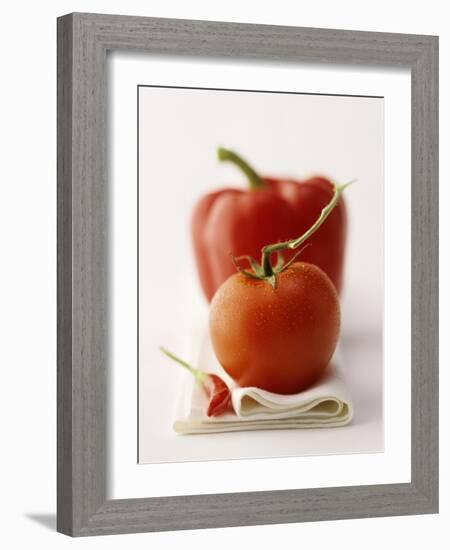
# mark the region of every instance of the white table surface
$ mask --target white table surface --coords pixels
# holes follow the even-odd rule
[[[142,411],[140,439],[140,462],[147,463],[252,458],[383,452],[382,353],[382,333],[370,330],[361,322],[359,332],[356,323],[344,322],[337,357],[336,365],[350,391],[354,408],[354,417],[351,425],[336,428],[250,431],[219,434],[177,435],[172,429],[177,400],[184,385],[184,380],[189,374],[165,357],[161,355],[160,366],[163,380],[159,379],[157,388],[152,382],[152,376],[142,376],[141,397]],[[355,319],[356,314],[348,310],[353,306],[347,301],[343,303],[343,319]]]

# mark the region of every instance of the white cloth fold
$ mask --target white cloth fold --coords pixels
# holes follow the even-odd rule
[[[353,408],[350,395],[339,372],[339,358],[336,352],[324,376],[313,386],[299,394],[285,395],[276,394],[254,387],[239,387],[229,378],[218,363],[212,350],[209,338],[206,334],[199,351],[199,356],[195,366],[203,371],[217,374],[225,380],[231,389],[234,413],[228,413],[215,417],[208,417],[206,413],[208,400],[202,389],[194,383],[193,377],[188,374],[182,387],[173,428],[178,434],[195,434],[270,429],[323,428],[343,426],[351,422],[353,415]]]

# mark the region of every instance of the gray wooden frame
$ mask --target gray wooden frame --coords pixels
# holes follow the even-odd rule
[[[431,513],[438,512],[438,53],[438,37],[304,28],[74,13],[58,18],[58,433],[57,530],[73,536],[232,526]],[[108,349],[107,251],[108,247],[108,187],[105,139],[106,117],[106,51],[127,50],[162,54],[257,59],[288,62],[308,61],[321,63],[378,65],[410,68],[412,76],[412,263],[412,482],[399,484],[117,500],[107,500],[106,416]]]

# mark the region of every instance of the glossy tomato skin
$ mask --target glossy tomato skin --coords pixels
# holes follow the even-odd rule
[[[211,302],[209,322],[212,343],[217,359],[227,373],[242,387],[254,386],[278,394],[293,394],[304,390],[316,382],[324,372],[335,350],[340,328],[340,311],[338,295],[335,287],[328,276],[315,265],[296,261],[286,270],[278,274],[276,289],[266,281],[252,279],[240,273],[235,273],[220,286]]]
[[[262,247],[269,244],[297,238],[305,232],[316,220],[333,195],[333,189],[330,181],[322,177],[314,177],[302,182],[272,178],[264,178],[265,188],[258,190],[227,188],[203,196],[196,205],[193,212],[191,228],[194,252],[201,286],[209,302],[218,288],[235,270],[230,258],[230,254],[236,256],[249,255],[260,261]],[[347,228],[347,221],[345,204],[342,197],[325,222],[308,241],[309,245],[302,254],[302,260],[319,266],[331,279],[340,293],[342,285],[344,258]],[[287,262],[295,251],[286,251],[285,256]]]

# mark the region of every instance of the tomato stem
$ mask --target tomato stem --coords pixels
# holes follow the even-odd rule
[[[264,246],[262,250],[262,256],[261,263],[264,274],[264,278],[273,278],[273,269],[270,260],[270,255],[273,253],[288,249],[296,249],[316,231],[317,231],[329,215],[336,205],[340,196],[346,187],[352,184],[355,180],[342,185],[333,184],[334,191],[333,196],[329,203],[323,208],[319,216],[312,226],[303,234],[296,239],[268,245]]]
[[[262,256],[262,264],[263,273],[265,277],[270,277],[274,274],[272,265],[270,259],[270,253],[267,254]]]
[[[200,370],[196,369],[186,362],[169,351],[161,346],[160,349],[165,355],[176,362],[190,372],[195,378],[198,383],[202,384],[207,376],[207,374]]]
[[[251,190],[255,190],[262,189],[266,186],[263,180],[257,173],[244,159],[234,152],[225,148],[219,147],[217,150],[217,156],[220,161],[228,161],[236,165],[246,176],[248,180],[249,184]]]

